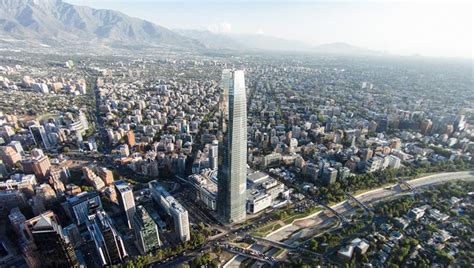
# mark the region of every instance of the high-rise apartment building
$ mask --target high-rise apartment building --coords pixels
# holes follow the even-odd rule
[[[110,170],[104,167],[101,167],[97,168],[97,173],[99,177],[103,180],[106,185],[109,185],[113,183],[114,181],[113,172]]]
[[[17,152],[21,154],[22,153],[24,152],[21,142],[17,141],[11,141],[9,144],[9,146],[13,147]]]
[[[97,190],[99,190],[105,187],[106,185],[102,179],[97,175],[96,175],[91,167],[83,167],[82,170],[87,182],[91,185]]]
[[[145,254],[150,252],[156,249],[161,246],[161,242],[159,236],[158,229],[157,225],[149,214],[147,210],[143,206],[139,205],[136,209],[136,212],[134,216],[134,228],[136,240],[136,243],[141,254]]]
[[[136,142],[135,139],[135,135],[133,131],[134,130],[129,130],[126,135],[127,140],[127,144],[131,147],[135,146]]]
[[[132,188],[125,181],[121,180],[114,183],[118,200],[120,206],[126,214],[128,228],[129,227],[131,230],[132,226],[133,217],[135,213],[135,203]]]
[[[24,172],[27,173],[34,173],[38,179],[46,179],[50,174],[51,164],[48,156],[44,155],[43,151],[38,149],[34,149],[33,151],[32,149],[31,157],[26,159],[22,160],[22,164]]]
[[[325,167],[323,170],[322,177],[321,175],[321,180],[324,185],[329,185],[335,183],[337,179],[337,173],[338,175],[337,169],[330,167]]]
[[[14,165],[22,159],[22,157],[20,153],[16,151],[13,147],[9,146],[4,146],[0,147],[0,158],[2,159],[6,166],[10,168],[14,167]]]
[[[244,75],[244,71],[238,71],[224,70],[222,74],[222,90],[219,108],[221,117],[220,126],[222,133],[221,141],[219,143],[219,150],[218,157],[219,161],[218,174],[218,182],[217,209],[220,220],[226,223],[235,223],[245,220],[246,214],[246,181],[247,159],[247,122],[246,93]]]
[[[33,160],[33,170],[36,176],[40,178],[46,178],[49,174],[50,168],[51,166],[50,161],[48,156],[45,155],[41,155],[43,156],[38,157]]]

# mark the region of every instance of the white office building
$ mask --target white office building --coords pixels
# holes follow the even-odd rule
[[[188,211],[172,196],[156,181],[150,181],[149,184],[150,191],[153,199],[161,208],[165,210],[167,214],[173,218],[175,232],[182,242],[190,240],[190,233],[189,226]]]
[[[129,227],[131,230],[132,226],[133,219],[135,212],[135,203],[132,188],[125,181],[121,180],[118,181],[114,182],[116,192],[120,207],[122,208],[126,215],[128,228]]]
[[[254,194],[247,197],[247,212],[251,214],[254,214],[259,212],[263,210],[268,207],[270,207],[272,203],[272,198],[270,194],[258,192]]]
[[[392,155],[391,154],[388,158],[389,160],[389,164],[388,166],[394,169],[399,169],[401,165],[401,159],[399,157]]]

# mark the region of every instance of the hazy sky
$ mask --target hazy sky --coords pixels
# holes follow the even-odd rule
[[[240,0],[201,1],[197,0],[65,0],[66,2],[98,8],[106,8],[120,11],[128,15],[145,19],[169,28],[194,29],[205,29],[226,33],[256,33],[303,41],[312,44],[343,42],[370,49],[405,55],[418,54],[428,56],[457,57],[473,57],[474,53],[473,19],[474,5],[472,1],[377,1],[302,1],[262,0],[258,1]]]

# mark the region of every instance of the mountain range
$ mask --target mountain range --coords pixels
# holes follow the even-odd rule
[[[197,41],[182,36],[168,29],[144,20],[130,17],[120,12],[74,5],[58,0],[0,0],[0,37],[22,40],[34,40],[46,45],[55,46],[71,43],[108,44],[130,45],[169,46],[181,48],[196,48],[202,46]]]
[[[214,49],[245,50],[245,51],[254,50],[287,51],[292,51],[309,52],[325,54],[336,54],[359,55],[376,55],[381,53],[340,42],[317,45],[311,45],[303,42],[281,38],[259,34],[227,34],[215,33],[205,30],[199,30],[179,29],[174,31],[184,36],[194,39],[198,41],[207,48]]]
[[[171,30],[148,21],[131,17],[117,11],[102,9],[97,9],[69,4],[60,0],[0,0],[0,44],[12,43],[17,44],[25,43],[51,47],[77,46],[103,48],[119,47],[124,48],[163,48],[188,51],[219,50],[236,50],[240,51],[257,50],[298,51],[340,54],[375,54],[373,52],[343,43],[339,43],[314,46],[296,41],[263,35],[251,34],[221,34],[203,30]]]

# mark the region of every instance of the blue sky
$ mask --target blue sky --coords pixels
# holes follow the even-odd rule
[[[172,1],[166,0],[66,0],[66,2],[93,7],[117,10],[131,16],[142,18],[172,29],[178,28],[187,29],[205,29],[225,33],[257,33],[297,40],[312,44],[319,44],[335,42],[344,42],[370,49],[405,55],[417,54],[429,56],[454,57],[473,57],[473,14],[474,4],[470,1],[453,2],[427,1],[330,1],[308,1],[289,2],[281,0],[240,1],[236,0],[207,1],[189,0]]]

